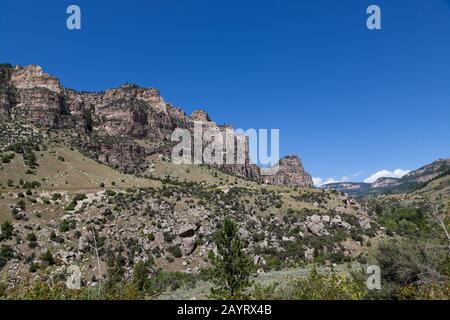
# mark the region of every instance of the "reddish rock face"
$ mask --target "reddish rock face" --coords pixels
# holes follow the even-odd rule
[[[305,171],[302,164],[300,159],[294,155],[290,155],[283,158],[279,161],[279,166],[278,170],[276,174],[271,176],[263,176],[262,178],[265,183],[276,185],[282,185],[304,187],[313,187],[313,183],[311,175]]]
[[[211,122],[211,120],[207,112],[203,110],[199,109],[197,110],[196,110],[192,113],[191,118],[194,121],[207,122]]]
[[[202,122],[205,129],[215,127],[223,131],[230,126],[217,126],[204,110],[197,110],[189,117],[181,110],[164,101],[157,89],[140,87],[136,85],[126,84],[120,87],[97,93],[79,92],[64,88],[56,77],[46,74],[39,66],[31,65],[26,67],[10,67],[0,66],[0,119],[8,117],[11,112],[23,117],[32,124],[45,129],[66,129],[75,130],[77,137],[77,147],[83,147],[92,157],[126,172],[142,172],[147,168],[146,157],[157,152],[169,155],[172,145],[171,136],[176,127],[193,131],[194,121]],[[275,176],[262,178],[268,183],[310,187],[312,183],[311,178],[304,170],[298,157],[287,157],[280,161],[280,171]],[[262,180],[259,167],[250,163],[247,151],[247,160],[245,165],[218,165],[217,168],[227,173],[258,181]],[[135,140],[145,140],[150,146],[144,147]]]

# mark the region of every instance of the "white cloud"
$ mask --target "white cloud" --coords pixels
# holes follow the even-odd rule
[[[382,170],[375,173],[371,175],[371,176],[364,180],[365,183],[372,183],[379,179],[379,178],[384,177],[400,178],[409,173],[411,171],[409,170],[397,169],[393,171],[386,170]]]
[[[364,172],[358,172],[348,176],[344,176],[340,179],[335,179],[334,177],[330,177],[326,179],[324,179],[320,177],[313,177],[313,182],[316,187],[319,187],[327,184],[334,183],[343,182],[347,182],[361,175]]]
[[[320,177],[313,177],[313,182],[316,187],[319,187],[326,184],[338,182],[342,182],[344,180],[337,180],[331,177],[327,179],[324,179]]]
[[[323,185],[323,179],[320,177],[313,177],[312,180],[313,180],[313,184],[317,187]]]

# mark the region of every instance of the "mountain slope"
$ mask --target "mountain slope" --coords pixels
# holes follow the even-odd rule
[[[136,85],[128,84],[102,92],[79,92],[64,88],[57,78],[45,73],[41,67],[33,65],[27,67],[0,65],[0,116],[6,121],[19,118],[25,119],[27,123],[43,129],[57,131],[66,143],[77,148],[86,155],[100,161],[125,173],[131,173],[145,176],[150,174],[148,157],[157,154],[169,157],[175,144],[171,138],[175,129],[185,129],[193,133],[195,124],[199,123],[203,130],[213,128],[223,133],[232,126],[220,126],[213,122],[205,111],[197,110],[190,117],[181,110],[164,101],[157,89],[140,87]],[[224,164],[212,164],[223,172],[257,181],[262,181],[259,167],[251,163],[248,155],[249,149],[247,140],[245,151],[245,163],[232,165]],[[305,187],[313,187],[312,181],[301,165],[292,162],[295,170],[285,170],[287,177],[279,177],[266,182],[277,184],[283,183]],[[234,144],[238,144],[238,135],[233,135]],[[279,163],[288,161],[288,156]]]
[[[314,261],[342,263],[362,255],[371,239],[376,238],[378,229],[365,207],[343,194],[311,188],[312,180],[297,156],[288,156],[280,161],[280,171],[269,181],[263,181],[259,175],[259,168],[249,163],[237,167],[184,164],[178,165],[170,161],[170,134],[175,127],[192,129],[193,121],[200,121],[204,127],[218,127],[204,111],[196,111],[190,116],[164,102],[156,90],[127,85],[100,93],[81,93],[63,88],[57,79],[44,73],[40,67],[0,67],[0,222],[3,226],[0,236],[0,279],[7,278],[9,286],[41,276],[59,279],[68,266],[80,266],[85,285],[93,286],[105,279],[109,266],[119,263],[128,280],[136,263],[142,261],[152,262],[152,270],[179,271],[195,273],[209,266],[207,254],[215,249],[213,238],[225,217],[230,217],[239,224],[246,252],[254,258],[260,269],[283,268]]]
[[[423,188],[428,184],[436,179],[450,175],[450,159],[440,159],[411,172],[401,178],[393,178],[383,177],[370,184],[368,183],[355,183],[349,182],[328,184],[321,187],[324,189],[332,189],[347,193],[350,195],[357,197],[367,197],[385,194],[392,194],[409,193],[419,189]]]

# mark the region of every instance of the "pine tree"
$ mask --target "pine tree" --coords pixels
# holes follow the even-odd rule
[[[218,254],[210,253],[210,259],[213,267],[211,271],[212,279],[214,286],[211,290],[211,293],[214,298],[225,299],[233,299],[240,298],[244,290],[253,284],[249,277],[255,272],[255,266],[252,261],[245,253],[243,249],[243,244],[238,235],[238,226],[231,219],[226,218],[223,224],[223,228],[216,234],[215,241]]]

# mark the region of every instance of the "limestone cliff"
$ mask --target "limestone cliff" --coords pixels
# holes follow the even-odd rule
[[[274,175],[264,176],[263,177],[264,182],[269,184],[280,185],[294,186],[301,187],[313,187],[313,183],[311,175],[304,170],[301,160],[295,155],[290,155],[285,157],[280,160],[278,165],[278,169]]]
[[[54,130],[66,130],[66,136],[71,138],[70,143],[95,159],[129,173],[143,173],[148,167],[147,156],[157,153],[169,156],[172,145],[171,136],[176,127],[193,131],[194,122],[201,122],[205,128],[217,128],[223,132],[230,126],[220,126],[213,122],[205,110],[197,110],[190,117],[180,109],[173,106],[164,100],[157,89],[140,87],[132,84],[127,84],[101,92],[80,92],[64,88],[57,78],[44,72],[40,66],[12,67],[8,65],[0,65],[0,118],[19,117],[40,128]],[[250,162],[247,141],[246,156],[246,163],[241,165],[215,165],[219,169],[230,174],[271,184],[310,187],[312,183],[310,175],[305,172],[298,157],[289,156],[280,161],[280,170],[274,177],[261,177],[260,168]],[[139,142],[145,141],[145,146]]]

